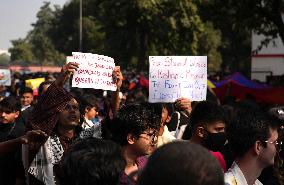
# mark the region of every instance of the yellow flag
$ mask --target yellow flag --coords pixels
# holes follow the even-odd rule
[[[34,90],[38,88],[41,83],[45,81],[45,78],[35,78],[37,79],[33,79],[25,80],[25,82],[26,86],[32,88]]]

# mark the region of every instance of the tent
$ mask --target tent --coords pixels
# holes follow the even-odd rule
[[[230,96],[235,97],[235,98],[240,100],[244,99],[248,96],[252,97],[259,103],[266,103],[271,104],[284,105],[284,87],[276,88],[261,84],[252,81],[247,79],[242,75],[239,73],[233,73],[235,74],[229,76],[220,82],[216,82],[210,81],[214,84],[215,88],[212,88],[218,98],[222,101],[223,101],[226,96]]]

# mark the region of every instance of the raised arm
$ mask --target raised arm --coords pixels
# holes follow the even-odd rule
[[[62,67],[61,72],[61,73],[57,79],[56,78],[55,84],[59,86],[63,86],[68,79],[70,78],[71,74],[72,74],[79,68],[79,64],[74,62],[70,62],[66,64]]]
[[[187,98],[185,98],[181,97],[183,98],[178,98],[175,102],[175,106],[177,110],[182,111],[188,116],[189,116],[192,110],[191,104],[191,100]]]
[[[61,73],[54,83],[51,84],[46,92],[40,98],[38,102],[32,112],[30,118],[29,122],[27,125],[28,130],[40,130],[44,131],[48,135],[50,135],[54,128],[58,120],[59,111],[60,112],[63,110],[69,100],[70,101],[72,97],[69,92],[68,92],[63,88],[63,84],[64,84],[71,74],[73,72],[78,69],[78,64],[72,62],[65,64],[62,68]]]
[[[120,99],[119,95],[121,86],[122,86],[123,77],[122,73],[120,69],[120,66],[116,66],[113,72],[113,76],[116,83],[117,89],[117,90],[112,93],[112,94],[111,110],[114,116],[116,113],[119,109],[121,99]]]

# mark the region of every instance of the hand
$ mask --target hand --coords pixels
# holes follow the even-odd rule
[[[75,62],[70,62],[66,64],[62,67],[61,72],[64,74],[70,74],[75,72],[79,68],[79,64]]]
[[[46,138],[48,136],[45,134],[46,133],[40,130],[31,130],[33,131],[28,131],[25,135],[20,138],[20,142],[23,144],[30,144],[30,143],[38,141]]]
[[[122,73],[120,69],[120,66],[115,66],[115,69],[113,71],[113,77],[115,80],[116,86],[117,84],[117,88],[119,91],[122,84],[123,78],[123,77]]]
[[[184,111],[189,117],[190,112],[191,114],[192,109],[191,104],[191,100],[187,98],[178,98],[175,102],[175,107],[179,110]]]
[[[79,64],[75,62],[70,62],[66,64],[62,67],[61,72],[61,73],[57,79],[56,78],[55,84],[59,86],[63,86],[65,82],[69,79],[70,75],[75,72],[79,68]]]

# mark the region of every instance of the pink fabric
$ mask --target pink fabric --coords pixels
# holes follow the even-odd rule
[[[129,178],[129,176],[124,172],[123,172],[120,177],[119,181],[119,185],[137,185],[137,182],[135,182]],[[147,161],[147,157],[145,156],[140,156],[142,157],[138,157],[136,160],[136,163],[138,167],[138,174],[140,170],[144,170],[143,169],[146,165]]]
[[[210,152],[218,161],[220,165],[224,172],[228,171],[227,170],[227,166],[223,156],[220,152],[216,152],[210,151]]]

